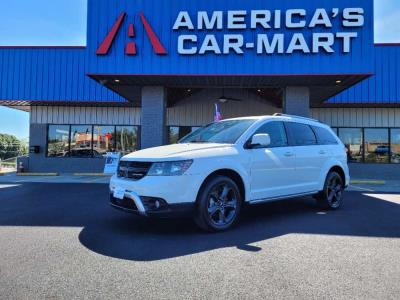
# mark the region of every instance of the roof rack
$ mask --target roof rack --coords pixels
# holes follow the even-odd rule
[[[294,118],[307,120],[316,122],[321,123],[322,123],[322,122],[316,119],[310,118],[294,115],[280,113],[276,113],[272,116],[277,116],[290,117]]]

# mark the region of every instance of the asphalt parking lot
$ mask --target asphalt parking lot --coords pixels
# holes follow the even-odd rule
[[[347,192],[345,205],[341,210],[334,212],[319,211],[310,197],[268,204],[246,210],[239,225],[229,232],[214,234],[203,233],[189,220],[147,220],[117,211],[109,207],[107,185],[97,184],[19,183],[0,185],[0,299],[72,299],[76,298],[175,299],[245,299],[264,298],[307,299],[311,298],[360,299],[398,299],[400,294],[400,194]]]

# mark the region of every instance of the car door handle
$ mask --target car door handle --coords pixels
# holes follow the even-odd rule
[[[287,157],[291,157],[294,156],[294,153],[290,152],[286,152],[284,155]]]
[[[324,155],[327,153],[325,150],[321,150],[320,152],[319,150],[319,154]]]

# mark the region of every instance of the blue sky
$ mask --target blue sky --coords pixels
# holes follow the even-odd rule
[[[10,1],[0,0],[0,45],[86,45],[86,26],[87,0],[14,0]],[[375,0],[375,42],[400,42],[400,0]],[[20,138],[26,138],[29,134],[29,117],[28,113],[22,112],[7,108],[0,107],[0,133],[6,133],[13,134]]]

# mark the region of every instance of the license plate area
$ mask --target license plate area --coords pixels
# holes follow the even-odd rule
[[[114,198],[116,198],[122,200],[124,199],[125,191],[125,189],[117,188],[116,188],[113,193]]]

